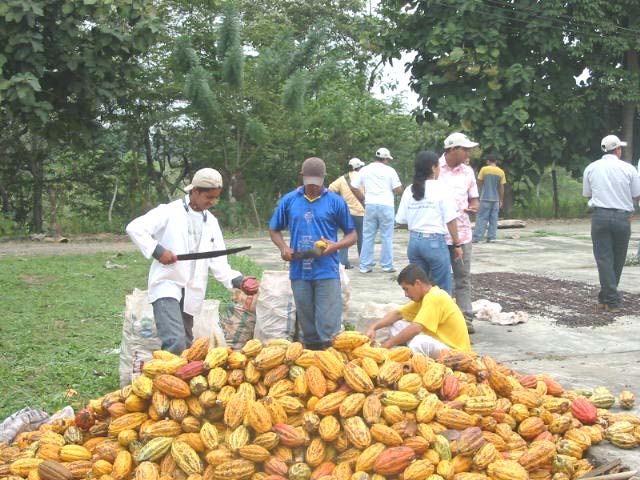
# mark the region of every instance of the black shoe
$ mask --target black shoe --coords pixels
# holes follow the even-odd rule
[[[344,268],[347,269],[351,269],[354,267],[350,265],[344,265]]]
[[[471,334],[475,333],[475,329],[472,323],[472,322],[467,320],[466,323],[467,329],[469,334]]]

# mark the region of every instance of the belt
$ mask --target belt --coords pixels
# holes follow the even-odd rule
[[[598,207],[594,207],[594,210],[600,210],[613,212],[622,213],[631,213],[633,212],[621,209],[610,208]]]
[[[410,235],[415,236],[421,238],[444,238],[445,234],[435,233],[426,233],[415,231],[410,231]]]

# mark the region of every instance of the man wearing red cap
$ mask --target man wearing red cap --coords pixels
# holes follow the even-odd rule
[[[163,349],[178,354],[190,346],[193,340],[193,316],[199,313],[206,294],[209,270],[227,288],[239,288],[248,295],[257,294],[259,283],[254,277],[245,277],[238,271],[231,269],[226,256],[177,262],[177,254],[226,249],[218,220],[207,210],[217,203],[223,185],[220,173],[216,169],[204,168],[196,172],[190,185],[184,188],[188,195],[168,204],[162,204],[130,222],[125,230],[146,258],[154,258],[150,270],[148,280],[149,300],[153,307],[155,321]]]
[[[354,245],[357,237],[347,204],[341,197],[323,186],[326,170],[324,160],[312,156],[304,161],[301,172],[303,185],[285,195],[279,202],[269,224],[269,231],[272,242],[279,248],[283,260],[290,262],[290,277],[297,317],[302,331],[302,341],[307,349],[322,350],[331,346],[332,336],[340,331],[342,310],[338,250]],[[290,243],[286,242],[282,234],[285,229],[290,230]],[[343,238],[338,241],[338,228],[344,232]]]

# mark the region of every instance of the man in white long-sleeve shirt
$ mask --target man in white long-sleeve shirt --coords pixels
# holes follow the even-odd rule
[[[177,254],[226,249],[217,218],[207,211],[218,201],[222,187],[222,177],[216,169],[206,168],[196,172],[190,185],[185,188],[187,195],[168,204],[162,204],[130,222],[125,230],[146,258],[154,258],[150,270],[148,280],[149,300],[153,307],[158,334],[162,342],[162,348],[178,355],[193,342],[193,316],[199,313],[206,294],[209,268],[217,280],[227,288],[239,288],[249,295],[256,294],[259,282],[253,277],[245,277],[238,271],[231,269],[226,256],[177,262]]]

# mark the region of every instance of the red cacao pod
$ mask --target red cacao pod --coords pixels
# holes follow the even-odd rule
[[[588,400],[584,398],[575,398],[571,403],[571,409],[572,415],[582,423],[586,425],[590,425],[595,423],[597,419],[597,410],[595,406]]]

